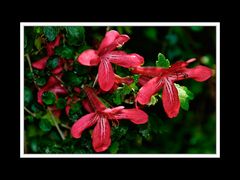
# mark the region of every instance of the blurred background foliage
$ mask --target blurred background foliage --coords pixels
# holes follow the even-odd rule
[[[121,48],[127,52],[140,54],[145,58],[145,62],[144,66],[154,66],[158,57],[158,53],[162,53],[172,64],[178,60],[185,60],[196,57],[197,61],[193,65],[201,64],[210,67],[215,73],[216,57],[216,31],[215,27],[200,27],[196,26],[188,27],[129,27],[81,27],[77,28],[65,27],[25,27],[24,38],[24,52],[25,56],[24,71],[24,104],[25,108],[24,127],[25,138],[24,139],[25,153],[94,153],[91,143],[91,136],[92,128],[84,131],[81,139],[73,139],[70,134],[69,127],[78,119],[82,116],[87,113],[82,107],[80,102],[71,105],[69,116],[67,116],[64,110],[66,103],[66,97],[60,97],[57,102],[51,93],[45,94],[46,98],[45,102],[56,105],[58,109],[63,110],[60,118],[56,121],[65,138],[63,141],[60,135],[55,124],[45,106],[38,104],[37,99],[37,89],[33,81],[34,80],[40,88],[45,85],[52,69],[56,67],[56,59],[49,61],[46,70],[30,70],[27,56],[32,62],[46,55],[44,44],[47,41],[53,41],[59,32],[64,33],[67,41],[55,48],[55,55],[62,58],[74,60],[72,71],[67,71],[62,79],[66,86],[71,90],[75,87],[79,87],[83,84],[93,82],[89,74],[96,75],[97,68],[93,67],[85,67],[76,62],[78,55],[86,49],[91,48],[96,49],[104,36],[107,30],[114,29],[123,34],[129,34],[130,40]],[[188,111],[181,108],[178,117],[170,119],[166,116],[162,106],[162,102],[160,98],[155,99],[152,105],[146,106],[142,109],[149,114],[149,123],[142,125],[136,125],[126,121],[121,121],[120,124],[112,127],[112,143],[109,149],[105,153],[165,153],[169,154],[184,153],[216,153],[216,79],[214,73],[213,77],[207,81],[200,83],[190,79],[179,82],[179,84],[185,86],[193,93],[194,97],[189,103],[189,107]],[[124,85],[121,89],[112,94],[102,94],[101,97],[106,100],[114,106],[121,104],[127,107],[133,107],[133,103],[126,102],[129,95],[135,93],[130,91],[128,86]],[[128,69],[114,66],[116,73],[122,76],[131,75]],[[131,88],[138,90],[139,86],[134,82]],[[80,95],[81,99],[85,95]]]

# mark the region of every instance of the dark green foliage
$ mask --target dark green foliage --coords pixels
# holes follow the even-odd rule
[[[54,55],[48,59],[46,68],[42,70],[33,69],[31,73],[26,57],[24,61],[24,106],[35,116],[24,110],[24,131],[25,135],[24,140],[26,153],[60,154],[88,154],[95,153],[92,147],[92,141],[91,137],[94,126],[87,129],[83,132],[80,139],[75,139],[71,137],[70,129],[74,122],[88,113],[82,105],[82,101],[86,96],[82,89],[80,93],[75,91],[74,88],[81,88],[85,85],[92,85],[98,71],[98,66],[85,66],[78,63],[77,58],[85,49],[97,49],[106,31],[106,27],[83,27],[73,26],[69,27],[49,26],[37,26],[35,27],[25,27],[24,32],[24,55],[28,54],[32,63],[46,56],[47,52],[45,47],[47,43],[54,41],[58,34],[62,34],[61,42],[59,46],[54,48]],[[146,106],[142,106],[138,104],[140,109],[144,110],[149,116],[148,124],[137,125],[127,120],[110,120],[111,132],[111,146],[104,153],[112,154],[135,153],[155,153],[170,154],[183,153],[187,154],[200,153],[216,153],[216,136],[215,77],[205,82],[197,82],[191,79],[175,83],[177,88],[181,107],[179,114],[176,118],[169,119],[163,109],[161,97],[161,91],[152,96],[150,103]],[[200,64],[216,69],[215,36],[215,29],[211,27],[130,27],[108,27],[129,35],[131,39],[121,49],[129,53],[137,53],[144,57],[145,62],[143,66],[155,66],[167,68],[172,64],[179,60],[186,60],[189,58],[198,58],[193,66]],[[99,91],[98,95],[103,102],[108,107],[125,106],[125,108],[135,108],[134,100],[138,91],[141,87],[138,82],[140,75],[133,75],[129,69],[112,64],[113,69],[115,73],[122,77],[130,76],[135,80],[131,85],[119,84],[117,90],[106,93]],[[45,92],[42,97],[44,105],[40,105],[37,101],[38,88],[43,88],[52,74],[52,70],[56,68],[61,58],[66,60],[63,69],[62,84],[68,91],[67,95],[62,94],[57,96],[51,92]],[[64,135],[65,140],[62,139],[56,127],[56,123]],[[66,113],[66,105],[70,106],[69,114]],[[59,118],[54,114],[58,111],[61,111]],[[67,101],[74,97],[78,98],[77,103],[75,100]],[[97,82],[94,89],[100,89]]]
[[[43,26],[43,31],[45,36],[47,37],[48,41],[54,41],[59,32],[59,27],[51,26],[45,26],[44,28]]]
[[[59,46],[55,48],[55,52],[57,56],[58,55],[63,58],[68,59],[74,59],[75,55],[74,53],[74,49],[70,47],[66,46],[62,45],[64,46]]]
[[[66,37],[68,41],[68,42],[70,45],[74,45],[76,46],[81,45],[84,41],[85,40],[84,27],[72,26],[73,27],[67,26],[69,27],[65,27],[66,31]]]
[[[47,105],[53,105],[55,103],[56,97],[54,93],[50,92],[44,92],[42,96],[42,98],[43,102]]]
[[[47,62],[47,67],[51,70],[52,70],[57,67],[57,66],[59,62],[59,58],[55,56],[56,57],[52,56],[54,57],[49,58]]]
[[[64,109],[66,105],[66,100],[63,98],[59,98],[56,103],[56,107],[59,109]]]

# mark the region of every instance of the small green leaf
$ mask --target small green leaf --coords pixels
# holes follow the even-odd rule
[[[69,27],[65,27],[66,31],[66,38],[69,44],[72,45],[78,46],[79,45],[83,44],[83,43],[85,40],[85,32],[84,27],[72,26],[67,26]]]
[[[57,100],[56,107],[60,109],[64,109],[66,105],[66,100],[64,98],[60,98]]]
[[[47,62],[47,67],[51,70],[52,70],[58,66],[59,62],[59,58],[57,57],[52,57],[54,58],[49,58]]]
[[[178,91],[178,94],[180,101],[181,108],[187,111],[188,111],[189,107],[189,100],[192,100],[194,97],[192,92],[188,90],[188,88],[184,86],[180,86],[180,85],[175,83],[175,85]]]
[[[160,53],[158,55],[158,60],[156,62],[156,66],[159,67],[168,68],[170,65],[170,63],[168,59],[166,59],[164,55]]]
[[[156,95],[159,95],[157,94],[152,96],[151,95],[151,100],[150,101],[147,105],[149,106],[154,105],[158,102],[158,98],[157,100]]]
[[[114,93],[115,95],[113,97],[113,101],[116,105],[120,105],[122,102],[122,95],[119,93]],[[115,92],[116,92],[116,91],[115,90]]]
[[[118,152],[119,148],[119,143],[117,142],[113,142],[109,148],[110,153],[112,154],[116,154]]]
[[[67,46],[59,46],[55,48],[55,54],[61,56],[62,58],[69,59],[74,59],[75,56],[74,51],[74,50]]]
[[[49,41],[54,41],[59,32],[59,28],[58,27],[50,26],[45,26],[43,29],[43,31],[45,35]]]
[[[35,47],[39,50],[41,49],[41,37],[39,37],[35,39],[34,43]]]
[[[34,32],[38,35],[43,33],[43,28],[39,26],[35,27],[34,28]]]
[[[56,99],[55,94],[49,91],[48,92],[44,92],[42,96],[42,98],[43,102],[47,105],[53,105],[54,104]]]
[[[46,83],[46,79],[42,77],[38,78],[35,80],[38,86],[44,86]]]
[[[33,95],[31,89],[25,86],[24,89],[24,104],[27,105],[32,101],[33,97]]]
[[[42,131],[47,132],[51,130],[52,126],[48,119],[44,118],[41,118],[40,123],[39,121],[39,126]]]

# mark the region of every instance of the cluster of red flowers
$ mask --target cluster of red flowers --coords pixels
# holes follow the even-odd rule
[[[98,49],[99,50],[88,49],[81,53],[77,59],[80,64],[88,66],[95,66],[99,65],[97,79],[101,91],[108,92],[116,90],[119,84],[123,83],[130,84],[134,81],[129,77],[121,77],[114,73],[111,63],[127,68],[132,68],[131,72],[134,74],[139,74],[139,84],[142,86],[137,94],[135,101],[143,105],[149,104],[152,95],[163,89],[162,94],[162,100],[164,109],[169,118],[175,117],[179,114],[180,102],[177,89],[174,84],[175,81],[183,80],[189,78],[193,79],[200,82],[204,81],[210,78],[213,72],[207,67],[200,65],[193,68],[187,68],[187,65],[196,59],[191,59],[185,62],[183,61],[178,61],[169,68],[151,67],[141,67],[144,63],[144,58],[137,53],[127,54],[126,52],[115,49],[121,46],[130,39],[128,35],[121,35],[116,31],[112,30],[107,32]],[[96,152],[102,152],[108,149],[111,143],[111,133],[109,121],[125,119],[129,120],[136,124],[142,124],[148,122],[148,115],[137,107],[131,109],[127,109],[123,106],[109,108],[104,105],[98,97],[94,89],[86,85],[82,88],[88,98],[82,101],[83,106],[89,113],[76,121],[71,128],[71,133],[74,138],[80,138],[83,131],[88,128],[96,124],[92,134],[92,141],[93,147]],[[38,95],[38,102],[42,105],[42,94],[46,91],[51,91],[56,94],[67,94],[66,90],[55,77],[51,76],[46,85],[39,90]],[[33,67],[39,69],[44,69],[50,56],[54,54],[54,47],[58,46],[60,42],[61,34],[55,40],[47,45],[48,56],[41,59],[33,64]],[[64,60],[61,60],[56,68],[51,72],[61,78],[62,64],[64,64]],[[69,113],[70,106],[66,105],[66,113]]]

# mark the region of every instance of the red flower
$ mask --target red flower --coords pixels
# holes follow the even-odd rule
[[[158,92],[162,87],[163,89],[162,97],[163,105],[164,109],[170,119],[178,115],[180,106],[180,101],[178,96],[178,92],[174,84],[175,81],[191,78],[197,81],[201,82],[206,80],[210,78],[212,74],[212,72],[210,68],[200,65],[193,68],[185,68],[189,64],[197,59],[191,59],[186,62],[179,61],[174,64],[169,68],[149,67],[139,67],[135,68],[132,72],[134,73],[141,74],[141,79],[139,83],[144,84],[139,91],[136,98],[136,101],[144,105],[150,102],[151,96]],[[145,82],[149,77],[153,77],[149,81]]]
[[[54,41],[51,42],[46,45],[47,52],[47,56],[42,58],[41,59],[34,62],[32,64],[33,67],[40,70],[45,69],[47,62],[50,56],[54,55],[54,49],[55,47],[60,45],[60,40],[62,36],[62,35],[59,34]]]
[[[113,30],[112,30],[108,32],[107,32],[98,49],[98,50],[89,49],[80,54],[78,58],[79,63],[89,66],[94,66],[99,64],[98,73],[98,82],[101,89],[105,91],[108,91],[113,87],[114,83],[114,73],[112,68],[111,63],[113,63],[126,68],[131,68],[139,66],[143,64],[145,59],[141,56],[135,53],[131,54],[128,54],[123,51],[112,51],[118,47],[122,46],[122,45],[130,39],[127,35],[120,35],[117,31]]]
[[[42,105],[43,105],[42,96],[44,92],[49,91],[53,92],[56,96],[57,99],[57,94],[67,94],[67,91],[66,90],[56,78],[52,76],[51,75],[48,81],[45,86],[40,89],[37,94],[38,99],[38,103]]]
[[[92,143],[93,147],[96,152],[102,152],[106,150],[107,150],[111,143],[111,137],[110,139],[111,132],[110,127],[109,120],[113,120],[128,119],[134,123],[137,124],[141,124],[146,123],[148,119],[148,115],[143,111],[139,109],[124,109],[124,106],[119,106],[111,109],[106,107],[99,99],[95,93],[94,90],[88,87],[85,87],[84,89],[88,97],[89,102],[85,101],[83,102],[85,108],[86,106],[86,110],[90,112],[90,113],[82,117],[74,123],[71,129],[71,133],[74,138],[80,138],[83,131],[88,128],[96,124],[92,134]]]

